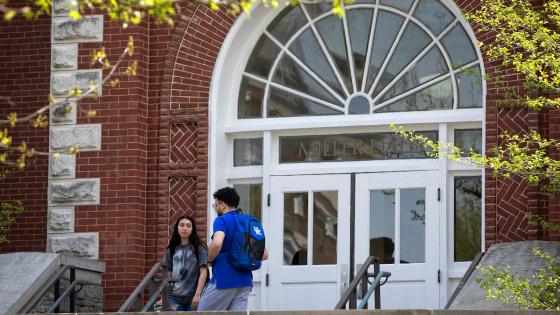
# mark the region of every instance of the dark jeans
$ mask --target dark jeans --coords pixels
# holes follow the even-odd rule
[[[192,311],[191,304],[188,304],[182,303],[178,301],[174,298],[170,296],[169,296],[167,300],[167,302],[169,306],[169,310],[172,311]]]

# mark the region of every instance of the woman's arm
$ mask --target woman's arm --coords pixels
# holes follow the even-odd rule
[[[206,283],[208,268],[205,266],[201,266],[200,269],[200,273],[198,281],[198,284],[191,305],[193,309],[197,308],[199,303],[202,291],[203,290]]]

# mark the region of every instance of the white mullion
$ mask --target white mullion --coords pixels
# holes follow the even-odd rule
[[[307,258],[307,265],[313,265],[313,241],[314,243],[313,234],[313,202],[314,204],[313,195],[313,191],[308,191],[308,224],[307,228],[308,238],[307,251],[308,249]]]
[[[354,71],[355,66],[353,58],[353,54],[350,39],[348,25],[347,20],[347,16],[346,11],[343,17],[343,22],[344,34],[346,42],[347,53],[348,57],[348,61],[350,69],[350,73],[352,82],[353,89],[353,93],[357,93],[357,87],[355,75],[355,69]]]
[[[337,93],[331,88],[317,75],[308,67],[296,56],[285,46],[281,43],[271,34],[266,31],[265,30],[265,34],[280,47],[282,48],[282,51],[295,61],[299,65],[314,79],[334,97],[342,104],[345,104],[345,100]],[[270,81],[272,77],[271,75]]]
[[[411,19],[411,16],[415,9],[418,3],[418,0],[416,0],[401,27],[397,36],[394,41],[392,46],[388,53],[385,57],[383,64],[378,73],[375,80],[367,94],[371,96],[377,85],[394,52],[408,24]]]
[[[399,188],[395,188],[395,244],[394,263],[396,264],[400,264],[401,245],[400,230],[400,193],[401,189]]]
[[[280,49],[281,49],[272,65],[268,78],[269,79],[265,82],[266,84],[263,99],[263,118],[268,118],[267,112],[268,113],[267,107],[268,109],[268,102],[270,90],[270,86],[269,82],[271,82],[274,74],[279,63],[283,56],[285,48],[281,45],[279,45]],[[267,31],[265,29],[264,33],[268,38],[276,44],[280,43]]]
[[[413,94],[423,89],[428,86],[433,85],[431,84],[436,84],[446,79],[451,75],[449,72],[438,77],[432,79],[406,92],[398,95],[376,106],[374,106],[373,111],[377,110],[390,104],[401,99]]]
[[[305,7],[301,4],[302,10],[304,14],[308,20],[312,30],[322,50],[330,65],[333,72],[337,78],[339,83],[344,91],[346,97],[348,97],[349,93],[342,77],[339,72],[339,71],[325,45],[314,24]]]
[[[376,22],[378,14],[379,11],[377,7],[375,7],[373,16],[372,23],[370,30],[370,33],[368,41],[368,46],[366,55],[366,59],[364,67],[364,71],[362,79],[361,93],[365,91],[367,78],[369,67],[370,60],[373,46],[374,34],[376,26]]]
[[[439,47],[440,40],[444,36],[455,26],[455,22],[453,22],[439,35],[436,37],[432,37],[433,41],[404,68],[385,88],[373,99],[373,104],[391,88],[395,85],[398,80],[412,68],[415,66],[418,61],[428,53],[430,49],[437,45]],[[433,34],[427,33],[431,35]]]

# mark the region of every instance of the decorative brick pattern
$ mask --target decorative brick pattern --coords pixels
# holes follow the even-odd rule
[[[173,177],[169,179],[169,198],[170,202],[169,209],[169,219],[170,233],[178,217],[182,215],[188,215],[193,216],[196,205],[196,179],[192,177]]]
[[[184,164],[197,162],[196,161],[198,153],[198,141],[197,123],[172,123],[170,130],[170,164]]]

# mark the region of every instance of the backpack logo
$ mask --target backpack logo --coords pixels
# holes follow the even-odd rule
[[[265,234],[260,221],[253,216],[237,212],[237,213],[233,215],[234,226],[235,226],[232,245],[228,256],[231,264],[235,267],[242,270],[249,271],[257,270],[261,267],[265,246]]]

